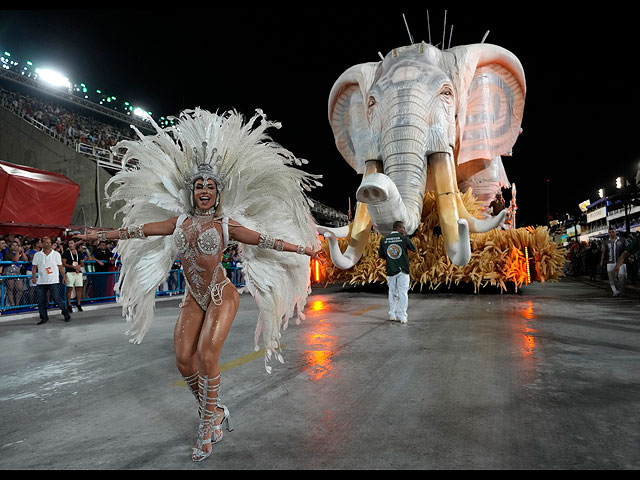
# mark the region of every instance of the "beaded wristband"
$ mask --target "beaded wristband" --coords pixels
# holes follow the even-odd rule
[[[260,234],[258,245],[259,248],[268,249],[273,249],[274,247],[275,240],[272,236],[264,234]]]
[[[305,253],[306,247],[303,245],[297,245],[296,253],[304,255]]]
[[[107,240],[106,236],[107,232],[105,231],[97,231],[96,233],[98,240],[102,242],[102,241],[106,242]]]
[[[141,238],[139,239],[145,238],[145,235],[143,231],[143,224],[138,224],[136,225],[132,225],[128,227],[127,231],[129,238]]]

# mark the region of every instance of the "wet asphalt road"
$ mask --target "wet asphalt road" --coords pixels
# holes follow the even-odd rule
[[[275,366],[272,375],[265,373],[262,353],[252,351],[257,306],[246,293],[222,355],[222,396],[235,426],[204,463],[195,464],[189,459],[198,424],[196,403],[174,365],[172,335],[179,299],[158,302],[154,324],[141,346],[128,343],[119,308],[86,308],[67,325],[57,313],[47,325],[36,326],[36,317],[0,320],[0,469],[472,469],[640,469],[640,296],[635,289],[626,298],[612,298],[604,283],[565,279],[557,283],[528,285],[515,294],[486,293],[411,292],[407,325],[386,321],[386,287],[362,289],[314,288],[307,307],[307,318],[299,325],[292,324],[283,334],[285,364]]]

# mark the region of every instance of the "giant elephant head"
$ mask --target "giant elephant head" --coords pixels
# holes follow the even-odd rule
[[[500,155],[509,154],[520,132],[525,94],[524,72],[518,59],[504,48],[487,44],[461,46],[442,51],[429,44],[422,43],[392,50],[381,62],[360,64],[346,70],[334,84],[329,101],[329,119],[338,149],[344,158],[363,178],[356,194],[358,209],[350,245],[344,253],[340,252],[336,239],[346,233],[324,228],[318,228],[329,239],[332,261],[340,268],[350,268],[360,259],[371,224],[383,235],[391,231],[394,221],[403,221],[408,234],[413,233],[421,220],[425,191],[434,189],[442,232],[448,257],[456,265],[465,265],[471,256],[469,233],[487,231],[501,223],[505,214],[486,220],[475,219],[465,209],[459,192],[457,174],[461,171],[466,179],[492,166]]]

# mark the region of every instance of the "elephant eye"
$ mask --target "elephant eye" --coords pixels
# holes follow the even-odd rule
[[[448,96],[453,96],[453,92],[451,88],[447,86],[446,86],[442,88],[441,95]]]
[[[377,103],[374,97],[372,96],[370,97],[369,97],[367,106],[370,108]]]

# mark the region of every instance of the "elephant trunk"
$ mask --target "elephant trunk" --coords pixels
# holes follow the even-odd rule
[[[356,195],[358,200],[367,204],[372,221],[376,229],[383,235],[392,232],[394,221],[402,221],[408,234],[413,233],[420,224],[427,180],[427,169],[425,157],[425,151],[429,142],[430,130],[422,119],[427,115],[420,98],[420,93],[414,89],[400,91],[392,103],[386,116],[390,119],[383,127],[380,146],[384,167],[384,174],[372,175],[364,179]]]
[[[331,258],[335,266],[341,269],[348,269],[352,267],[360,260],[368,241],[371,230],[372,222],[366,205],[358,201],[355,215],[351,227],[347,226],[339,228],[329,228],[320,226],[316,226],[317,232],[323,235],[328,241]],[[382,167],[381,162],[375,161],[367,162],[364,174],[365,179],[376,175],[382,171]],[[350,241],[344,253],[342,253],[336,239],[348,237],[350,231]]]

